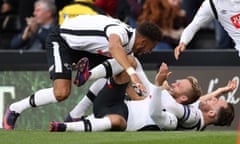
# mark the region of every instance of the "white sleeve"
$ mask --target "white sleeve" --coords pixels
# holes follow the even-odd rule
[[[168,112],[164,110],[163,111],[161,97],[162,89],[161,87],[153,86],[152,86],[150,90],[151,94],[150,106],[149,107],[150,115],[153,120],[158,126],[160,128],[167,130],[172,130],[176,129],[178,121],[177,120],[176,116],[171,113]]]
[[[147,93],[148,95],[148,92],[151,90],[149,90],[151,86],[154,86],[149,80],[146,75],[143,69],[141,64],[137,58],[135,58],[135,60],[137,64],[136,71],[139,78],[141,82],[142,82],[146,89]]]
[[[169,112],[174,114],[178,119],[182,119],[185,115],[186,114],[186,110],[185,107],[187,107],[183,105],[176,102],[175,104],[166,106],[166,110]]]
[[[120,38],[122,45],[124,45],[128,44],[129,40],[128,33],[126,29],[118,25],[112,25],[114,26],[109,26],[106,31],[107,38],[108,37],[112,34],[117,34]]]
[[[186,107],[186,111],[185,116],[181,119],[179,121],[179,125],[181,128],[188,129],[198,129],[196,130],[202,129],[203,125],[204,127],[203,122],[202,115],[201,111],[197,108],[191,106],[187,106],[189,107]]]
[[[191,41],[198,30],[203,26],[207,24],[212,20],[214,19],[214,15],[212,9],[210,5],[209,0],[205,0],[202,4],[201,6],[194,17],[194,18],[190,24],[185,28],[181,36],[180,41],[181,42],[185,43],[187,45]]]

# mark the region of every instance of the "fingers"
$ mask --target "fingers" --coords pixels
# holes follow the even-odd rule
[[[235,89],[237,85],[237,81],[236,80],[232,80],[231,82],[230,80],[225,88],[227,90],[224,92],[229,92],[234,90]]]
[[[162,62],[162,63],[159,69],[159,73],[168,73],[169,71],[168,72],[168,67],[166,63]]]
[[[146,92],[146,90],[144,86],[140,83],[133,83],[132,86],[133,86],[135,91],[141,96],[145,96]]]
[[[146,93],[146,89],[144,85],[143,85],[141,81],[136,74],[133,74],[129,77],[131,77],[131,80],[134,86],[140,90],[138,91],[144,92],[142,93]]]
[[[179,58],[180,53],[179,48],[180,47],[176,47],[174,50],[174,55],[176,60],[180,59]]]
[[[232,80],[231,83],[231,87],[233,91],[235,89],[237,85],[237,81],[236,80]]]
[[[168,72],[167,77],[168,79],[172,73],[173,72]]]
[[[185,50],[185,44],[184,43],[180,43],[174,50],[174,55],[176,60],[178,60],[181,53],[182,52]]]

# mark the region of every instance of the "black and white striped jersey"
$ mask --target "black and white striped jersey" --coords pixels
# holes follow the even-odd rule
[[[115,34],[119,35],[120,39],[121,39],[122,45],[125,50],[127,54],[131,53],[132,49],[135,39],[135,29],[132,28],[126,24],[117,19],[115,19],[111,17],[102,15],[80,15],[76,17],[71,19],[67,19],[60,27],[60,34],[61,36],[72,49],[77,50],[85,51],[96,54],[100,54],[108,56],[112,56],[109,53],[108,42],[108,38],[110,34]]]

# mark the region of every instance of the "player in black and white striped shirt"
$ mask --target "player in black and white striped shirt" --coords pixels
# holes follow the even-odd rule
[[[80,58],[87,57],[90,59],[90,67],[100,63],[109,58],[114,57],[117,61],[127,72],[130,76],[132,82],[137,84],[142,91],[144,88],[136,74],[135,70],[130,64],[127,58],[127,55],[132,54],[140,55],[145,53],[149,53],[161,39],[161,33],[159,29],[155,24],[147,22],[138,25],[138,26],[135,30],[117,19],[101,15],[81,15],[65,21],[61,26],[56,28],[53,32],[49,34],[46,44],[48,55],[49,68],[50,76],[53,81],[53,87],[39,90],[32,95],[24,99],[10,105],[6,111],[3,121],[3,129],[14,129],[16,120],[20,113],[29,108],[59,102],[64,100],[71,94],[72,78],[72,64],[77,63]],[[87,73],[83,79],[88,77],[89,73]],[[80,85],[77,79],[75,84]],[[88,70],[88,65],[83,68]],[[81,62],[77,65],[81,68]],[[109,64],[105,64],[107,70]]]

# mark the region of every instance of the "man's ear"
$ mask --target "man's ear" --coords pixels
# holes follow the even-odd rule
[[[145,47],[147,39],[145,37],[141,37],[141,44],[144,48]]]
[[[135,43],[139,44],[137,45],[141,45],[145,44],[146,38],[141,35],[137,33],[136,40],[135,38]]]
[[[216,111],[212,110],[209,110],[207,114],[209,116],[207,117],[214,118],[216,117]]]
[[[188,97],[184,95],[183,95],[181,96],[180,97],[180,98],[182,102],[182,103],[186,103],[188,101]]]

